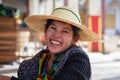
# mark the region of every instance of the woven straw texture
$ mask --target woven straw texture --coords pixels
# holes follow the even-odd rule
[[[80,40],[83,41],[96,41],[100,40],[100,37],[94,32],[89,30],[86,26],[82,25],[81,19],[79,13],[73,9],[69,7],[64,6],[62,7],[61,7],[54,9],[52,13],[49,15],[34,15],[26,17],[25,20],[26,24],[31,28],[35,30],[40,32],[44,32],[45,25],[48,19],[52,19],[65,22],[73,25],[79,28],[80,28]]]

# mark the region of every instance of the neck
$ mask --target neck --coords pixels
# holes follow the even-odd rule
[[[55,55],[54,57],[55,54],[50,54],[50,57],[48,61],[47,69],[46,73],[47,71],[48,75],[52,67],[53,62],[55,58]]]

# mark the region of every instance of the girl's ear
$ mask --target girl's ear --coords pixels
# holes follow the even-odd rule
[[[80,36],[78,35],[74,37],[73,38],[72,44],[77,44],[75,43],[79,40]]]

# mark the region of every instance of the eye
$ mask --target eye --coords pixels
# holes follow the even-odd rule
[[[57,29],[53,26],[50,26],[50,29],[56,30]]]
[[[69,33],[69,31],[68,30],[64,30],[61,32],[65,33]]]
[[[52,31],[56,31],[56,27],[54,25],[50,25],[48,29],[48,30]]]

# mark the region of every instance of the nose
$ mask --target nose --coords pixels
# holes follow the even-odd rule
[[[54,35],[53,33],[54,37],[58,38],[61,37],[61,33],[59,31],[55,31]]]

